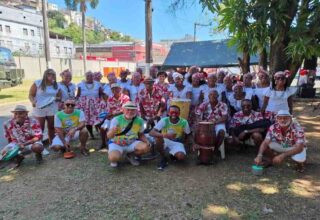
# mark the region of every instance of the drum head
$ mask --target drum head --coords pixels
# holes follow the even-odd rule
[[[211,122],[203,121],[201,122],[199,122],[199,124],[208,125],[213,125],[215,123]]]
[[[174,98],[170,100],[173,102],[191,102],[191,99],[186,99],[178,98]]]

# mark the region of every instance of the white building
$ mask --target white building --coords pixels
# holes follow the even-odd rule
[[[49,3],[48,4],[47,10],[50,11],[58,11],[58,9],[59,9],[57,4]]]
[[[24,10],[13,7],[9,7],[0,4],[0,46],[6,47],[10,49],[14,52],[18,52],[29,56],[43,56],[44,52],[43,18],[41,13],[37,12],[38,11]],[[59,58],[73,57],[75,53],[72,41],[65,39],[55,37],[54,39],[50,40],[51,53],[52,57],[61,57]],[[52,45],[60,45],[59,53],[56,53],[57,47]],[[68,49],[63,49],[66,47]]]

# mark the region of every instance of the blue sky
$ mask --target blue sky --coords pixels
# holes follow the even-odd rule
[[[184,37],[185,34],[193,35],[195,22],[204,24],[208,24],[212,19],[213,15],[209,12],[203,12],[201,6],[197,4],[198,0],[195,0],[196,3],[178,11],[174,14],[167,11],[170,4],[171,0],[153,0],[152,2],[154,11],[153,12],[153,23],[152,21],[153,29],[153,41],[157,42],[163,39],[178,39]],[[131,36],[135,38],[145,40],[145,4],[144,0],[101,0],[97,8],[93,10],[89,7],[87,15],[95,17],[103,23],[106,27],[123,33]],[[221,34],[213,34],[211,27],[197,27],[197,40],[208,40],[225,38],[225,36]],[[64,0],[48,0],[49,2],[57,4],[61,8],[65,8]]]

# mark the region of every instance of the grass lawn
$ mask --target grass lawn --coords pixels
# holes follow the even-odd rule
[[[71,160],[63,159],[61,154],[50,154],[42,165],[36,166],[33,157],[27,158],[18,170],[0,170],[0,219],[319,219],[320,213],[320,141],[319,110],[314,111],[312,105],[305,103],[296,104],[295,113],[298,119],[305,128],[308,142],[308,162],[306,172],[302,174],[295,172],[288,162],[279,167],[269,167],[263,176],[255,176],[251,174],[250,168],[256,153],[252,148],[240,154],[229,150],[226,160],[219,160],[212,166],[196,166],[196,153],[189,155],[187,162],[183,164],[174,164],[172,161],[165,171],[161,172],[156,169],[157,160],[147,162],[138,167],[124,164],[118,169],[110,168],[106,154],[96,151],[88,157],[82,157],[76,149],[77,157]],[[97,148],[100,144],[99,140],[90,140],[88,147]]]
[[[32,80],[24,80],[22,85],[17,86],[9,88],[3,89],[0,92],[0,105],[5,104],[27,100],[28,100],[29,90],[33,82]],[[84,78],[82,77],[74,77],[73,80],[74,83],[78,83]]]

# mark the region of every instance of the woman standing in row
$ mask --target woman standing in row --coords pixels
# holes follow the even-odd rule
[[[77,108],[81,110],[85,113],[86,119],[86,125],[87,129],[89,132],[92,139],[94,138],[93,131],[93,125],[100,123],[98,116],[99,116],[100,110],[100,101],[102,98],[103,94],[103,90],[101,86],[100,82],[94,81],[93,78],[93,73],[90,71],[85,74],[86,79],[82,81],[82,82],[78,84],[77,94],[76,96],[78,99],[78,103]]]
[[[33,115],[39,122],[43,132],[45,127],[45,122],[47,121],[49,143],[51,143],[55,133],[54,128],[54,116],[58,109],[58,103],[61,99],[61,92],[58,85],[56,81],[56,72],[52,69],[48,69],[43,73],[43,78],[34,82],[31,87],[29,93],[29,99],[32,105],[33,109]]]
[[[61,91],[61,101],[59,104],[59,110],[62,110],[64,107],[64,102],[69,98],[75,98],[76,86],[75,84],[71,82],[72,80],[72,74],[69,69],[65,70],[60,74],[60,75],[62,79],[61,82],[58,83],[58,85]]]

